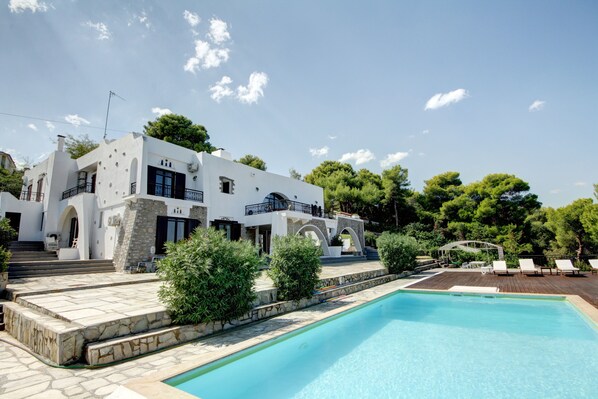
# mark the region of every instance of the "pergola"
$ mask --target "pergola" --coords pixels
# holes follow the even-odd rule
[[[496,250],[498,252],[498,256],[499,260],[504,260],[504,252],[502,247],[498,245],[487,242],[471,240],[467,240],[465,241],[458,241],[447,244],[439,248],[438,250],[441,258],[446,258],[450,259],[450,252],[455,250],[459,250],[467,252],[476,253],[483,251],[487,252]]]

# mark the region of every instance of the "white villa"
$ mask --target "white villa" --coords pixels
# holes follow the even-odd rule
[[[229,153],[221,149],[211,154],[194,151],[137,133],[130,133],[119,139],[102,141],[98,148],[74,161],[64,150],[64,137],[59,135],[57,149],[45,160],[25,172],[23,193],[19,199],[6,192],[0,193],[0,217],[7,217],[18,226],[19,241],[44,241],[48,249],[59,248],[59,259],[113,259],[117,270],[151,259],[152,255],[164,253],[164,242],[184,239],[197,227],[213,226],[226,231],[228,238],[234,240],[241,238],[254,241],[268,254],[273,235],[302,234],[309,235],[320,242],[325,256],[330,255],[328,244],[332,235],[343,233],[351,235],[354,248],[359,253],[364,246],[363,220],[348,216],[325,217],[323,210],[324,201],[322,188],[294,179],[259,170],[233,161]]]

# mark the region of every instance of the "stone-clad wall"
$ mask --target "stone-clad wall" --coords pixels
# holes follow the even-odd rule
[[[290,220],[287,221],[287,234],[292,235],[296,234],[301,228],[307,225],[312,225],[318,228],[323,235],[326,239],[329,245],[330,238],[328,234],[328,230],[324,221],[316,218],[310,220],[310,221],[306,223],[298,222],[293,222]]]
[[[117,244],[114,257],[114,264],[117,271],[122,271],[128,266],[137,265],[138,262],[148,260],[152,256],[150,248],[155,245],[156,236],[157,216],[167,216],[167,206],[164,201],[138,198],[127,201],[122,223],[118,231]],[[199,220],[201,222],[200,226],[207,227],[207,209],[202,206],[193,206],[190,211],[190,218]]]

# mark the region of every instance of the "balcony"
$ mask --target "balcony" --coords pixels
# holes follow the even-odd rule
[[[84,183],[86,184],[81,184],[75,187],[71,188],[67,190],[62,193],[62,200],[75,196],[81,193],[93,193],[95,192],[95,188],[93,184],[91,183]]]
[[[19,199],[25,201],[42,202],[43,200],[44,194],[40,192],[23,191],[20,195]]]
[[[163,197],[180,199],[198,202],[203,202],[204,198],[204,194],[203,191],[196,190],[185,188],[181,188],[177,186],[167,185],[156,183],[155,184],[149,183],[148,186],[148,194]],[[136,189],[136,183],[131,183],[131,192],[134,193],[134,189]]]
[[[257,204],[246,205],[245,210],[245,215],[251,215],[267,213],[286,210],[299,212],[315,216],[322,217],[322,209],[316,205],[312,205],[294,201],[288,200],[281,201],[281,200],[270,202],[265,202]]]

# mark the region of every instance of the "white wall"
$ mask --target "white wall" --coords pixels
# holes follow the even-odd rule
[[[11,194],[7,192],[0,192],[0,216],[4,219],[6,212],[20,213],[21,215],[18,240],[25,241],[41,241],[43,236],[41,228],[42,207],[42,203],[38,202],[24,201],[20,201]]]

